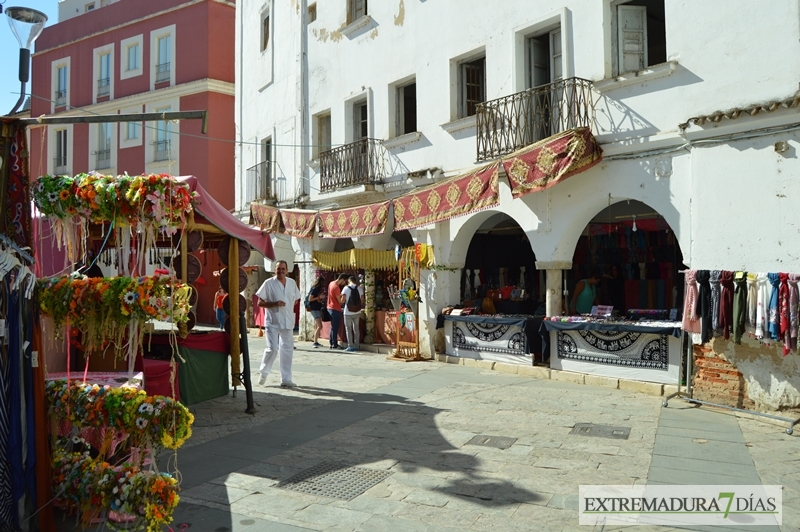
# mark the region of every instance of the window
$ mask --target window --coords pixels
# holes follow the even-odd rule
[[[129,71],[135,70],[140,68],[139,63],[139,44],[137,43],[127,47],[127,54],[126,70]]]
[[[57,130],[55,136],[55,146],[54,169],[54,173],[61,174],[67,172],[67,132],[66,128],[61,130]]]
[[[95,169],[103,169],[110,168],[111,164],[111,124],[109,123],[96,124],[98,129],[97,136],[96,164]]]
[[[331,115],[329,114],[317,116],[317,128],[316,143],[317,145],[314,150],[315,158],[318,158],[320,153],[331,149]]]
[[[88,12],[95,9],[95,3],[89,3],[85,5],[85,12]]]
[[[109,95],[110,91],[111,53],[104,53],[99,56],[99,76],[98,81],[97,96],[100,97]]]
[[[125,140],[134,140],[139,139],[139,134],[140,124],[136,122],[126,122],[126,133]]]
[[[533,37],[527,39],[526,54],[526,60],[527,66],[526,79],[527,89],[548,84],[563,77],[563,69],[561,39],[561,31],[560,27],[541,35]]]
[[[269,43],[270,31],[270,18],[268,14],[262,17],[261,32],[261,47],[260,49],[263,53],[267,48]]]
[[[412,133],[417,131],[417,113],[416,90],[416,83],[414,82],[397,89],[397,121],[398,127],[397,129],[398,135]]]
[[[357,141],[368,137],[368,112],[367,101],[356,103],[353,106],[354,117],[353,122],[354,128],[353,141]]]
[[[66,105],[66,101],[68,84],[68,67],[65,65],[57,67],[57,86],[55,94],[55,105],[58,107]]]
[[[466,62],[461,63],[459,72],[461,90],[460,95],[459,118],[462,118],[475,115],[476,111],[477,105],[485,101],[485,57]]]
[[[367,7],[367,0],[348,0],[348,9],[347,24],[351,23],[368,14]]]
[[[308,23],[312,23],[312,22],[316,21],[317,15],[317,7],[316,3],[315,3],[308,5]]]
[[[267,199],[272,197],[271,190],[272,158],[273,160],[272,151],[273,147],[271,138],[261,140],[261,155],[262,165],[255,185],[256,199]]]
[[[170,159],[171,135],[170,122],[165,120],[160,120],[156,122],[155,141],[154,140],[155,150],[154,161],[164,161]],[[156,109],[157,113],[170,112],[171,108],[167,107],[168,108]]]
[[[614,59],[614,75],[640,71],[650,66],[666,62],[666,38],[664,0],[635,0],[630,2],[614,5],[614,21],[616,28],[614,39],[615,50]]]
[[[157,52],[156,75],[155,82],[158,83],[169,81],[171,74],[170,62],[171,58],[171,35],[165,35],[157,39]]]

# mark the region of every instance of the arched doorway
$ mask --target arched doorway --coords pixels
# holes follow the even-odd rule
[[[616,314],[621,316],[633,310],[643,309],[662,312],[657,315],[667,320],[670,309],[681,308],[683,296],[683,257],[677,238],[664,217],[644,203],[633,200],[624,200],[613,204],[600,212],[587,224],[576,245],[572,263],[574,267],[565,276],[565,285],[569,294],[564,303],[568,312],[573,314],[577,312],[573,306],[576,284],[595,273],[601,280],[595,288],[599,304],[613,306]]]
[[[497,314],[535,314],[540,303],[539,298],[542,281],[535,267],[536,258],[526,234],[517,222],[511,217],[503,213],[496,213],[487,219],[477,228],[470,241],[461,278],[461,296],[465,304],[471,300],[475,305],[487,297],[492,298]]]

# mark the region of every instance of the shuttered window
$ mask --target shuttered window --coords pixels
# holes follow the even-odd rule
[[[618,49],[619,73],[642,71],[648,65],[647,50],[647,8],[643,6],[623,5],[617,6]]]

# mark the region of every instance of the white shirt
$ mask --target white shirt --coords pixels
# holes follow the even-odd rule
[[[285,307],[275,306],[266,308],[265,319],[266,325],[271,325],[281,329],[293,329],[295,324],[294,303],[302,297],[294,279],[286,277],[284,286],[276,277],[272,277],[264,282],[258,290],[256,294],[258,298],[268,303],[274,303],[280,301],[284,301]]]
[[[349,284],[341,292],[344,297],[344,303],[342,303],[342,307],[345,315],[353,316],[361,313],[361,311],[356,312],[352,312],[348,310],[347,305],[348,300],[352,290],[356,286]],[[360,284],[357,289],[363,304],[364,298],[363,288]]]

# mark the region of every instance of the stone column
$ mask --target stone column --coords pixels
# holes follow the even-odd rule
[[[564,308],[563,293],[563,277],[562,270],[570,270],[572,267],[572,262],[564,261],[554,261],[548,262],[536,261],[536,269],[546,271],[546,299],[545,303],[547,316],[560,316]]]
[[[366,329],[364,343],[374,343],[376,338],[375,331],[375,306],[374,304],[376,291],[375,284],[375,272],[372,270],[365,270],[364,277],[365,306],[364,311],[364,316],[366,325]]]

